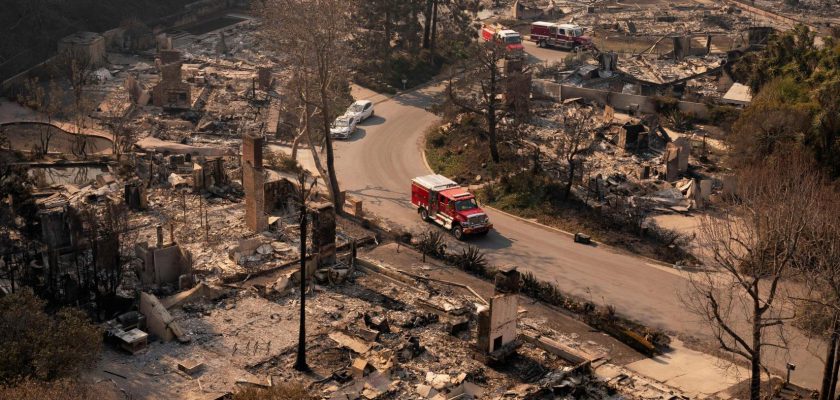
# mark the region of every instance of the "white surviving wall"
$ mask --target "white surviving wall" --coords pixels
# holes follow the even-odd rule
[[[572,98],[580,98],[598,103],[602,105],[609,105],[618,110],[627,112],[638,107],[639,112],[648,113],[656,113],[656,105],[652,97],[628,94],[596,89],[584,88],[568,85],[564,85],[549,81],[535,79],[532,86],[532,90],[541,95],[560,101]],[[709,113],[708,108],[705,104],[692,102],[680,101],[678,107],[681,112],[702,119],[708,118]]]
[[[490,323],[489,352],[493,352],[502,346],[515,340],[517,336],[516,327],[517,322],[518,300],[518,296],[514,295],[502,295],[494,297],[490,300]]]

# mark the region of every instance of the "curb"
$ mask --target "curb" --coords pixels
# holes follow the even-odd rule
[[[399,96],[417,91],[436,84],[443,82],[449,78],[442,78],[438,79],[436,78],[416,86],[412,88],[401,91],[398,91],[394,94],[385,94],[374,92],[373,90],[356,83],[353,84],[370,91],[376,93],[373,95],[360,100],[369,100],[375,97],[379,96],[383,96],[383,99],[375,101],[373,101],[374,106],[393,99]]]

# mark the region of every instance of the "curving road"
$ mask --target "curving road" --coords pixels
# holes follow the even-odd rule
[[[685,309],[678,295],[687,289],[688,282],[684,273],[637,256],[605,246],[586,246],[574,243],[570,235],[493,210],[487,211],[496,229],[484,238],[470,240],[472,244],[482,248],[490,261],[495,264],[514,264],[544,280],[553,281],[563,290],[598,303],[614,305],[619,313],[647,324],[685,335],[707,335],[710,329]],[[436,85],[389,98],[371,92],[354,94],[358,97],[366,97],[376,102],[375,116],[360,124],[359,130],[352,140],[336,143],[336,167],[343,190],[364,201],[364,207],[370,213],[415,232],[435,228],[422,222],[410,204],[410,180],[416,176],[430,173],[422,155],[424,133],[438,121],[438,117],[426,110],[441,92],[444,85]],[[791,360],[779,355],[767,355],[770,364],[780,370],[788,360],[800,365],[793,377],[795,382],[811,387],[819,386],[820,364],[803,346],[792,349]],[[820,355],[819,345],[810,344]]]

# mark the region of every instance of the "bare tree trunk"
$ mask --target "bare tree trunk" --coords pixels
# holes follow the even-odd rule
[[[432,0],[433,5],[432,20],[432,24],[430,38],[430,62],[434,63],[435,59],[436,36],[438,19],[438,0]]]
[[[430,42],[431,28],[433,16],[433,0],[426,0],[426,8],[424,12],[424,28],[422,44],[422,48],[426,49],[430,49]]]
[[[291,156],[292,160],[297,160],[297,154],[299,145],[301,140],[304,135],[304,131],[300,131],[295,137],[292,143]]]
[[[330,119],[332,116],[330,112],[330,99],[328,94],[326,85],[322,83],[321,87],[322,117],[323,129],[325,140],[326,158],[327,169],[329,180],[329,189],[332,201],[334,205],[335,211],[338,215],[343,214],[343,205],[342,201],[334,163],[334,155],[332,143],[332,138],[330,134]],[[326,81],[322,79],[322,82]]]
[[[498,79],[497,72],[498,74],[497,67],[494,65],[490,67],[490,84],[489,94],[487,116],[489,142],[491,157],[494,163],[498,163],[500,160],[500,156],[498,151],[497,134],[497,119],[496,112],[497,102],[495,94]]]
[[[834,372],[835,360],[839,335],[836,326],[836,317],[832,325],[832,331],[827,346],[826,356],[819,400],[831,400],[833,396],[830,395],[832,386],[836,386],[836,382],[833,374]]]
[[[319,155],[313,139],[310,125],[309,120],[310,119],[309,115],[308,110],[310,106],[308,105],[306,106],[307,114],[304,118],[305,129],[304,130],[307,136],[307,140],[312,154],[316,169],[321,177],[324,181],[328,181],[328,176],[326,170],[324,169],[320,159],[320,155]]]
[[[750,354],[751,371],[750,390],[750,400],[760,400],[761,396],[760,383],[761,385],[761,360],[762,334],[762,327],[761,308],[758,297],[753,297],[754,314],[752,328],[752,354]],[[754,290],[758,293],[758,282],[756,279],[754,286]]]
[[[568,177],[564,191],[564,200],[568,200],[573,184],[574,177],[576,166],[573,158],[568,161]]]
[[[299,331],[297,355],[294,368],[299,371],[308,371],[309,369],[306,360],[306,340],[305,313],[306,279],[307,226],[307,215],[305,189],[305,179],[300,182],[301,199],[299,228],[300,226],[300,289],[301,295],[300,302]]]
[[[391,19],[392,19],[390,6],[385,10],[384,20],[385,18],[384,28],[383,43],[381,44],[383,52],[387,55],[389,53],[391,38],[392,26]]]
[[[840,371],[840,341],[835,348],[834,362],[832,374],[831,384],[829,388],[829,394],[828,399],[835,399],[836,388],[838,381],[838,374]]]

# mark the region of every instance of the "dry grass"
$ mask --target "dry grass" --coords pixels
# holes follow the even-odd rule
[[[115,396],[106,390],[98,388],[71,380],[61,380],[50,382],[46,382],[28,379],[18,382],[17,384],[6,386],[0,386],[0,399],[31,400],[50,400],[54,399],[69,400],[85,400],[89,399],[106,400],[114,400]]]

